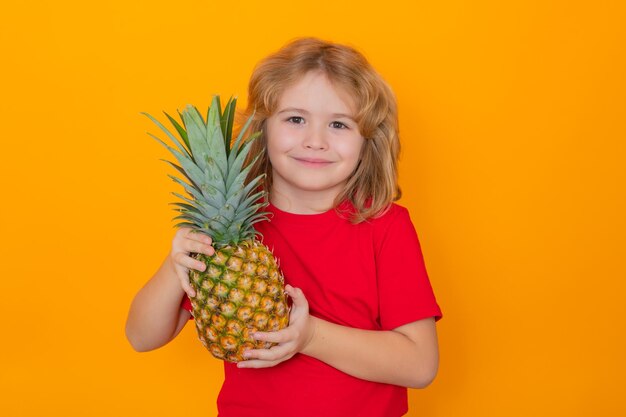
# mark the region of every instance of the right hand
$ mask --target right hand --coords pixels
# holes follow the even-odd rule
[[[171,251],[169,255],[174,267],[177,276],[180,281],[182,287],[189,297],[195,297],[195,292],[189,282],[189,270],[194,269],[200,271],[204,271],[206,266],[203,262],[196,260],[189,255],[192,253],[201,253],[210,256],[215,252],[212,246],[212,240],[210,236],[194,231],[190,228],[180,228],[176,233],[173,240]]]

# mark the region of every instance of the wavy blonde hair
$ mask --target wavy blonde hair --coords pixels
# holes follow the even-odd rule
[[[400,198],[401,192],[397,183],[397,166],[400,149],[398,130],[397,103],[393,91],[385,81],[374,69],[363,55],[352,47],[309,37],[295,39],[259,62],[253,72],[249,83],[247,108],[237,114],[237,130],[241,130],[243,123],[254,114],[248,132],[263,132],[254,144],[249,155],[261,155],[249,174],[248,181],[265,173],[261,187],[270,192],[272,184],[272,169],[266,150],[265,120],[277,110],[279,99],[283,91],[311,71],[320,71],[325,74],[335,87],[341,88],[353,98],[357,114],[353,116],[364,139],[360,161],[335,201],[335,209],[345,200],[350,201],[357,211],[350,218],[354,224],[382,214],[387,210],[392,202]]]

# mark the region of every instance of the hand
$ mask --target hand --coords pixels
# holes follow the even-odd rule
[[[309,305],[302,291],[287,284],[285,288],[286,293],[291,297],[293,302],[290,315],[289,327],[273,332],[257,332],[253,334],[254,339],[262,341],[273,342],[278,344],[269,349],[255,349],[244,352],[245,361],[239,362],[237,366],[240,368],[262,368],[271,367],[291,358],[297,353],[303,351],[313,338],[315,331],[315,324],[313,319],[309,314]]]
[[[177,276],[180,281],[182,287],[189,297],[195,297],[195,292],[189,282],[189,269],[194,269],[200,271],[205,271],[206,265],[202,262],[194,259],[189,255],[192,253],[201,253],[210,256],[214,254],[214,249],[211,245],[213,240],[208,235],[197,232],[190,228],[180,228],[176,233],[172,244],[172,248],[169,256],[172,262]]]

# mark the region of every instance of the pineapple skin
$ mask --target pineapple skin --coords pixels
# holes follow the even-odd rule
[[[190,298],[198,338],[215,358],[235,363],[244,360],[243,355],[245,350],[269,348],[274,344],[255,340],[249,335],[257,331],[276,331],[287,327],[289,320],[289,310],[287,296],[284,291],[284,278],[279,269],[276,259],[270,250],[255,238],[241,242],[237,245],[229,245],[217,248],[214,255],[194,254],[193,257],[205,263],[206,267],[204,271],[190,270],[190,282],[197,295]]]

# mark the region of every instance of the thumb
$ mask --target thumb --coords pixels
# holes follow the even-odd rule
[[[285,290],[286,294],[292,299],[294,309],[295,308],[308,307],[308,303],[304,294],[302,290],[298,288],[293,287],[290,285],[286,285]]]

